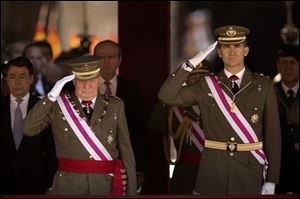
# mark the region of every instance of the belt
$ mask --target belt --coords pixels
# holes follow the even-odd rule
[[[95,173],[104,174],[113,173],[114,175],[112,186],[112,195],[122,195],[123,193],[123,189],[120,169],[123,169],[123,165],[121,160],[102,161],[90,160],[75,160],[71,159],[59,158],[59,166],[58,170],[61,171],[67,172],[86,173]]]
[[[263,145],[262,142],[251,143],[243,144],[238,144],[234,142],[219,142],[205,139],[205,147],[208,148],[223,150],[230,151],[251,151],[263,149],[262,148]]]

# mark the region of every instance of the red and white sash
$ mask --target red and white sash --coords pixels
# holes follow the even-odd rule
[[[203,131],[199,126],[198,124],[192,121],[192,125],[190,129],[189,128],[189,132],[191,136],[193,142],[200,152],[204,151],[203,150],[204,142],[204,135]],[[183,108],[176,106],[175,107],[174,105],[173,110],[177,118],[181,123],[183,119],[184,118],[186,117],[186,113],[185,113]]]
[[[84,119],[79,116],[79,115],[68,100],[65,95],[60,95],[57,100],[60,107],[67,121],[74,132],[80,141],[86,149],[95,160],[113,160],[110,154],[95,135],[90,127]]]
[[[237,107],[236,108],[234,112],[230,112],[230,104],[232,101],[230,97],[223,91],[219,85],[215,75],[211,75],[205,77],[207,83],[211,91],[213,96],[221,111],[231,126],[244,143],[252,143],[259,142],[259,141],[253,129],[249,123],[245,118]],[[268,166],[268,162],[264,152],[261,148],[260,150],[250,151],[258,161],[260,164],[264,166],[264,170],[263,175],[264,179],[266,179],[266,174]]]

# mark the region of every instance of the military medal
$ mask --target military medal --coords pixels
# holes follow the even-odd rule
[[[237,111],[237,108],[235,103],[233,101],[231,104],[230,111],[234,113],[235,112]]]
[[[260,92],[262,88],[261,89],[261,85],[258,85],[258,92]]]
[[[251,117],[251,121],[252,123],[256,123],[259,119],[259,116],[257,114],[253,114]]]
[[[90,106],[86,106],[86,108],[87,114],[90,114]]]
[[[108,145],[109,143],[110,145],[113,141],[114,140],[112,135],[110,133],[107,138]],[[109,132],[112,133],[112,131]]]

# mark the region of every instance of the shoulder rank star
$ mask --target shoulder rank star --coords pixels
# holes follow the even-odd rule
[[[251,121],[252,123],[256,123],[259,119],[259,116],[257,114],[253,114],[251,117]]]

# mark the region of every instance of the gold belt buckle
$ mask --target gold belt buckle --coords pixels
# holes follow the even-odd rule
[[[237,151],[237,143],[233,142],[227,142],[227,146],[226,150],[229,151]]]

